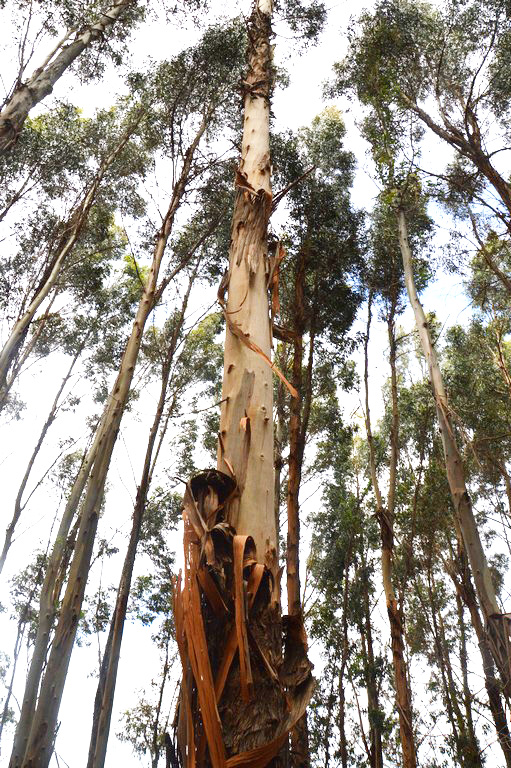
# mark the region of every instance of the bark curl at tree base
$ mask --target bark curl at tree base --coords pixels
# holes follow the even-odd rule
[[[259,562],[252,536],[240,536],[225,518],[229,503],[238,492],[236,481],[219,471],[210,470],[196,475],[187,486],[183,504],[185,564],[174,589],[176,634],[183,670],[180,699],[176,721],[176,737],[181,765],[185,768],[262,768],[282,765],[279,755],[293,728],[305,712],[313,690],[312,666],[307,657],[305,635],[301,617],[280,617],[280,575],[275,552],[265,552],[265,563]]]

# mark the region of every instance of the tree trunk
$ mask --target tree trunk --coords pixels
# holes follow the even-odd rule
[[[73,212],[68,221],[63,234],[59,241],[57,248],[27,308],[15,324],[4,346],[0,352],[0,411],[5,404],[7,392],[7,377],[11,366],[28,332],[30,324],[39,308],[59,279],[62,269],[72,250],[86,222],[100,185],[106,172],[132,136],[135,126],[140,121],[140,117],[137,122],[131,125],[113,151],[105,158],[97,172],[94,180],[85,194],[80,204]],[[11,380],[8,387],[12,386]]]
[[[60,704],[83,601],[107,474],[118,431],[129,393],[146,321],[153,308],[159,272],[166,245],[171,232],[175,214],[183,195],[190,172],[194,154],[208,123],[205,117],[192,143],[186,153],[180,177],[174,189],[170,205],[157,238],[153,259],[144,287],[130,337],[127,343],[116,380],[107,403],[102,421],[101,434],[81,511],[81,521],[65,594],[35,713],[31,725],[28,743],[22,764],[23,768],[47,768],[52,752]]]
[[[87,768],[103,768],[106,755],[123,632],[137,548],[149,490],[154,469],[153,453],[164,410],[174,357],[196,271],[194,270],[184,297],[179,318],[169,343],[165,360],[162,367],[160,394],[148,441],[141,480],[138,489],[133,513],[131,534],[124,562],[114,611],[111,619],[108,638],[102,660],[98,685],[95,700]],[[165,434],[166,428],[160,436],[160,444]]]
[[[369,449],[371,478],[376,501],[377,516],[380,524],[382,576],[390,627],[396,700],[399,718],[400,737],[404,768],[415,768],[416,760],[411,701],[406,669],[403,615],[395,596],[393,584],[393,517],[398,455],[398,436],[399,416],[397,406],[396,350],[394,330],[395,302],[388,320],[390,350],[392,409],[391,450],[389,477],[388,510],[385,510],[377,476],[376,457],[370,419],[368,374],[368,348],[370,327],[372,315],[371,311],[372,295],[368,300],[368,320],[364,346],[365,360],[364,374],[366,409],[366,430]]]
[[[21,765],[28,741],[31,723],[34,715],[39,687],[45,664],[50,638],[60,599],[61,583],[57,586],[67,545],[69,532],[94,461],[99,441],[99,430],[97,430],[93,444],[85,456],[70,493],[59,527],[47,566],[39,600],[39,611],[33,651],[24,691],[20,716],[16,729],[10,763],[10,768],[17,768]]]
[[[275,518],[273,454],[273,390],[271,354],[271,331],[268,296],[268,223],[271,207],[269,130],[270,98],[273,75],[271,48],[271,0],[256,0],[249,20],[248,39],[248,70],[243,82],[244,100],[242,153],[237,175],[228,272],[220,285],[219,296],[226,320],[223,385],[217,469],[201,473],[190,480],[184,497],[185,549],[184,585],[178,582],[175,593],[176,632],[183,669],[179,714],[178,741],[183,765],[219,768],[249,764],[278,766],[290,732],[304,713],[313,688],[301,618],[287,616],[284,660],[282,656],[282,629]]]
[[[363,617],[361,623],[361,637],[365,638],[366,650],[366,658],[365,671],[368,705],[368,716],[370,731],[371,753],[371,768],[383,768],[382,735],[381,721],[382,717],[382,711],[380,706],[373,646],[369,593],[369,584],[367,574],[367,565],[365,561],[365,553],[362,553],[363,583]]]
[[[417,294],[413,275],[412,256],[408,240],[407,225],[404,210],[398,209],[397,216],[400,246],[408,295],[415,315],[415,319],[424,355],[427,361],[444,451],[446,471],[455,513],[461,529],[467,554],[470,562],[478,596],[488,630],[492,653],[503,680],[506,699],[511,700],[511,686],[510,663],[508,652],[509,642],[506,619],[502,618],[490,572],[479,534],[466,484],[463,463],[455,438],[446,392],[435,349],[433,345],[426,316]]]
[[[60,398],[65,387],[72,373],[74,367],[83,350],[83,344],[76,353],[55,397],[46,420],[41,431],[38,441],[33,451],[29,461],[15,500],[14,513],[6,532],[3,548],[0,557],[0,573],[2,572],[8,552],[12,542],[12,537],[22,511],[26,503],[22,505],[23,496],[35,461],[38,455],[47,433],[56,416],[57,411]]]
[[[25,121],[31,109],[53,91],[54,86],[58,80],[84,50],[90,46],[94,41],[104,39],[105,34],[117,21],[126,7],[132,4],[133,0],[119,0],[111,5],[98,19],[95,23],[87,27],[67,46],[62,47],[63,40],[42,65],[35,71],[27,82],[19,85],[9,99],[0,113],[0,155],[4,154],[11,150],[16,142]],[[70,38],[71,31],[65,36],[64,41]]]
[[[250,20],[249,67],[244,86],[244,113],[242,153],[236,180],[237,190],[233,219],[228,278],[227,322],[224,359],[224,373],[218,457],[218,469],[234,477],[238,486],[238,498],[230,506],[229,515],[231,523],[239,533],[250,532],[260,557],[274,557],[276,542],[274,507],[273,430],[272,426],[273,392],[272,371],[265,358],[248,345],[253,343],[269,360],[272,342],[269,316],[267,282],[268,268],[268,222],[271,209],[270,149],[269,140],[270,91],[273,77],[270,45],[272,8],[270,0],[258,0]]]
[[[478,642],[482,662],[486,688],[489,704],[496,730],[497,737],[503,753],[507,768],[511,768],[511,733],[508,726],[506,713],[501,696],[501,685],[495,674],[495,666],[487,635],[480,616],[475,592],[470,575],[470,568],[460,533],[458,557],[452,564],[448,564],[447,571],[453,582],[459,595],[468,609]]]

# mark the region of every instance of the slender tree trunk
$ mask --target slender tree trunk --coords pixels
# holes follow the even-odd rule
[[[366,644],[366,681],[368,704],[368,717],[370,729],[371,753],[371,768],[383,768],[382,735],[381,722],[382,714],[379,699],[372,634],[369,594],[369,584],[366,571],[365,554],[363,556],[362,566],[364,570],[363,583],[363,617],[361,634]]]
[[[14,325],[9,336],[0,353],[0,411],[6,400],[7,379],[9,370],[19,351],[37,311],[57,282],[64,266],[77,241],[82,230],[87,221],[90,210],[94,202],[97,192],[106,172],[132,136],[135,125],[131,125],[115,148],[105,159],[98,170],[94,179],[79,205],[72,214],[59,241],[57,248],[32,298],[28,307]],[[8,387],[13,386],[11,380]]]
[[[84,458],[69,495],[47,566],[39,600],[39,610],[36,635],[22,702],[20,717],[16,728],[10,764],[11,768],[20,766],[24,755],[34,714],[39,687],[45,664],[50,638],[58,608],[62,582],[58,579],[62,569],[62,562],[67,549],[69,532],[94,461],[99,441],[99,430],[97,430],[94,442]]]
[[[480,651],[486,688],[490,709],[495,726],[498,740],[502,750],[507,768],[511,768],[511,733],[508,726],[506,712],[502,700],[502,692],[500,683],[496,676],[494,662],[487,634],[480,616],[476,595],[470,575],[470,566],[464,549],[460,531],[458,545],[459,549],[458,556],[452,564],[448,564],[447,570],[455,586],[457,592],[469,610],[472,625],[475,631]]]
[[[511,699],[511,681],[509,651],[509,639],[506,620],[502,618],[491,575],[479,534],[466,484],[463,463],[456,441],[445,388],[436,353],[431,337],[427,319],[417,294],[413,273],[412,255],[408,240],[406,216],[403,210],[399,209],[397,215],[400,246],[408,295],[415,315],[416,325],[425,357],[427,361],[444,451],[446,471],[455,513],[461,529],[467,554],[470,562],[477,592],[488,631],[492,653],[503,680],[506,699]]]
[[[102,421],[101,435],[89,479],[81,511],[81,521],[65,594],[36,709],[31,725],[28,743],[22,763],[23,768],[46,768],[51,757],[59,709],[85,591],[106,479],[112,454],[131,385],[146,321],[154,306],[158,277],[167,242],[171,232],[174,218],[185,190],[195,152],[208,124],[205,117],[192,143],[186,153],[180,177],[174,189],[170,205],[157,238],[153,259],[146,281],[130,337],[127,343],[116,380],[107,403]]]
[[[481,764],[481,754],[474,726],[472,708],[472,696],[469,685],[468,676],[468,657],[465,620],[463,603],[458,593],[456,593],[456,600],[459,630],[460,634],[460,646],[459,655],[462,674],[463,696],[463,700],[465,712],[465,721],[467,744],[467,761],[468,765],[478,768]]]
[[[1,753],[1,741],[3,733],[3,730],[8,721],[9,713],[9,706],[12,695],[17,667],[17,664],[25,631],[26,623],[21,617],[18,621],[16,637],[14,647],[13,656],[10,669],[11,674],[8,686],[6,692],[4,704],[0,721],[0,755]]]
[[[62,393],[72,373],[74,367],[83,350],[83,345],[76,353],[55,397],[46,420],[41,431],[39,438],[30,458],[16,497],[13,516],[6,532],[3,548],[0,557],[0,573],[2,572],[8,552],[10,548],[15,528],[18,522],[24,506],[22,505],[23,497],[34,463],[38,455],[47,433],[55,418]]]
[[[393,585],[393,517],[398,454],[398,425],[396,364],[396,347],[393,327],[394,319],[392,311],[388,321],[390,348],[392,408],[391,447],[389,478],[388,509],[385,510],[377,476],[376,457],[370,421],[368,374],[368,347],[370,327],[372,315],[371,311],[372,295],[368,301],[368,320],[364,347],[365,357],[365,367],[364,372],[366,407],[366,428],[370,457],[370,469],[373,488],[375,494],[377,514],[380,523],[382,575],[390,627],[396,700],[399,718],[401,747],[404,768],[416,768],[416,758],[411,701],[406,668],[403,615],[396,598]]]
[[[138,543],[149,490],[154,469],[153,457],[154,449],[164,410],[174,357],[196,271],[195,269],[184,297],[179,318],[169,343],[165,360],[162,367],[160,393],[156,411],[150,431],[141,479],[138,489],[133,513],[131,534],[124,562],[114,611],[111,619],[108,638],[102,660],[98,685],[96,693],[87,768],[103,768],[107,749],[111,718],[125,619]],[[160,436],[160,443],[164,436],[166,429]]]
[[[31,109],[42,100],[51,93],[56,83],[82,52],[90,46],[95,41],[104,39],[105,34],[118,20],[126,8],[133,3],[133,0],[117,0],[99,17],[95,23],[80,31],[73,41],[64,47],[61,46],[71,37],[72,31],[68,32],[64,39],[41,66],[33,73],[29,80],[19,85],[7,102],[0,113],[0,155],[4,154],[13,148],[25,121]]]

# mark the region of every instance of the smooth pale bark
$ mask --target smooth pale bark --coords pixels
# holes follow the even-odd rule
[[[102,162],[95,176],[94,180],[85,194],[80,204],[73,212],[66,226],[65,231],[59,243],[58,247],[42,277],[27,308],[16,322],[9,336],[0,353],[0,411],[5,404],[7,391],[12,385],[12,377],[7,388],[7,378],[10,369],[28,332],[30,324],[33,320],[38,309],[55,286],[86,222],[100,185],[107,171],[131,137],[135,126],[131,125],[115,148]]]
[[[157,236],[152,263],[148,273],[130,336],[126,346],[115,383],[108,400],[102,421],[102,432],[81,509],[81,520],[66,589],[57,626],[30,731],[28,742],[22,764],[23,768],[47,768],[52,754],[59,709],[85,592],[107,474],[121,421],[131,386],[146,320],[153,309],[160,267],[176,213],[182,199],[190,173],[194,154],[206,129],[208,120],[204,118],[192,143],[186,153],[180,177],[174,188],[172,198],[162,226]]]
[[[405,214],[401,209],[397,211],[398,232],[406,285],[411,306],[414,312],[416,324],[423,352],[427,362],[444,452],[446,472],[455,513],[460,527],[473,575],[477,593],[489,635],[493,656],[503,679],[505,695],[508,699],[511,694],[510,663],[508,654],[509,640],[506,621],[500,618],[501,614],[490,572],[479,534],[466,484],[463,463],[455,438],[446,392],[435,349],[432,341],[427,319],[417,294],[413,273],[411,250],[409,246],[407,224]]]
[[[183,300],[180,316],[170,340],[162,368],[159,400],[149,435],[141,480],[137,490],[137,494],[133,512],[131,533],[119,584],[114,612],[111,619],[108,638],[101,664],[99,681],[96,693],[87,768],[103,768],[105,762],[123,633],[135,559],[149,490],[154,469],[153,454],[166,402],[168,386],[177,345],[182,327],[195,274],[194,270]],[[160,446],[165,435],[169,420],[168,418],[158,440]]]
[[[369,389],[368,348],[370,327],[372,316],[371,309],[372,295],[368,301],[368,315],[367,328],[364,345],[365,365],[364,371],[367,439],[368,443],[371,480],[375,497],[377,514],[380,526],[382,577],[390,628],[394,678],[399,721],[401,746],[404,768],[416,768],[416,755],[411,700],[406,667],[403,612],[397,601],[393,584],[393,550],[394,544],[393,525],[398,455],[398,439],[399,417],[397,397],[396,358],[396,345],[394,329],[395,300],[388,319],[388,327],[390,350],[392,411],[389,480],[389,488],[386,510],[379,485],[376,463],[376,456],[371,426],[369,402]]]
[[[102,40],[107,32],[118,20],[126,8],[133,4],[134,0],[119,0],[111,5],[97,20],[94,24],[87,27],[77,35],[73,41],[63,47],[74,31],[69,31],[43,63],[25,83],[21,83],[15,90],[0,113],[0,155],[7,153],[14,146],[26,119],[31,109],[52,92],[54,86],[59,79],[85,49],[98,40]]]
[[[0,557],[0,573],[2,572],[8,552],[10,548],[15,529],[23,509],[27,502],[23,503],[23,496],[35,461],[38,455],[48,431],[54,420],[58,409],[60,398],[65,387],[70,378],[74,367],[83,350],[82,346],[76,353],[55,397],[46,420],[42,428],[39,438],[30,458],[19,488],[15,501],[14,513],[10,523],[6,530],[5,540]]]
[[[251,17],[247,76],[244,82],[244,107],[242,152],[236,179],[237,189],[233,218],[228,277],[227,321],[224,358],[224,371],[218,457],[218,469],[235,477],[240,494],[229,510],[229,520],[240,534],[250,534],[255,542],[259,559],[264,562],[267,552],[273,566],[276,550],[273,451],[273,385],[271,368],[261,355],[249,348],[233,328],[258,347],[268,359],[271,354],[271,332],[268,299],[268,223],[272,201],[269,133],[270,95],[273,74],[270,42],[272,5],[268,0],[258,0]]]

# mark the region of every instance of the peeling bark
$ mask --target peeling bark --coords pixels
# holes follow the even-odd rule
[[[102,40],[107,32],[118,20],[126,9],[134,0],[119,0],[111,5],[93,24],[80,31],[72,42],[62,47],[74,31],[70,30],[58,46],[47,59],[32,75],[27,82],[19,84],[0,113],[0,155],[4,154],[11,150],[15,144],[21,131],[24,123],[31,109],[52,92],[53,88],[58,80],[85,49],[98,40]]]
[[[270,42],[271,32],[271,3],[259,0],[250,17],[248,71],[244,83],[244,113],[242,155],[236,177],[237,192],[233,216],[231,243],[229,258],[227,316],[269,359],[271,352],[271,333],[267,291],[268,269],[268,226],[272,196],[271,191],[269,133],[270,95],[273,77]],[[218,469],[236,478],[238,495],[230,504],[229,521],[240,533],[251,533],[261,558],[268,552],[271,559],[276,549],[276,536],[274,506],[273,431],[272,421],[273,395],[272,371],[263,358],[247,346],[227,322],[225,345],[224,372],[218,458]]]
[[[280,576],[276,551],[275,482],[273,464],[273,391],[271,353],[272,334],[268,296],[270,277],[268,253],[268,223],[272,201],[270,175],[269,118],[273,72],[270,48],[272,0],[256,0],[249,22],[247,74],[243,82],[244,106],[242,153],[237,175],[228,271],[218,292],[226,321],[223,388],[218,451],[218,469],[199,474],[188,485],[184,503],[185,537],[185,569],[182,589],[179,581],[175,591],[176,628],[183,670],[177,740],[185,768],[261,768],[282,766],[279,756],[298,720],[303,716],[312,691],[311,666],[306,655],[306,640],[301,615],[280,618]],[[295,391],[276,370],[290,391]],[[222,298],[228,287],[227,303]]]

